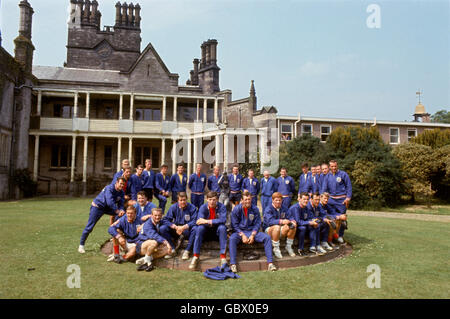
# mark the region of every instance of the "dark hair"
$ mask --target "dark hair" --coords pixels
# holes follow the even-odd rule
[[[126,211],[131,210],[135,213],[136,213],[136,209],[133,205],[129,205],[126,209]]]
[[[164,164],[162,164],[160,168],[162,169],[163,168],[168,168],[168,165]]]
[[[251,196],[253,195],[248,191],[247,190],[242,193],[242,197],[246,197]]]
[[[215,197],[217,198],[218,196],[217,192],[213,191],[209,191],[206,196],[207,199]]]
[[[127,183],[127,180],[125,178],[121,177],[119,177],[116,182],[117,184],[118,181],[122,181],[123,183]]]
[[[309,164],[305,162],[305,164],[304,162],[301,166],[302,168],[309,167]]]
[[[147,197],[147,193],[144,191],[139,191],[137,194],[137,196],[141,195],[139,196],[145,196],[145,198],[149,198]]]
[[[319,196],[320,198],[320,193],[319,192],[315,192],[311,194],[313,195],[310,197]]]
[[[300,197],[307,196],[309,199],[309,194],[306,192],[302,192],[301,194],[300,192]]]
[[[141,164],[139,164],[138,166],[137,164],[137,169],[143,168],[145,167]]]
[[[183,198],[187,198],[187,196],[186,192],[179,192],[177,195],[177,197],[178,199]]]

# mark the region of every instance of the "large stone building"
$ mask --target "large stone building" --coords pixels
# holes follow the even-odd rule
[[[424,122],[428,119],[424,108],[418,107],[417,119],[422,117],[423,122],[397,122],[304,117],[300,116],[279,116],[274,106],[258,108],[255,88],[252,80],[248,98],[232,100],[232,90],[221,90],[219,80],[220,70],[217,59],[218,40],[210,39],[201,43],[201,57],[193,59],[193,68],[185,85],[179,85],[179,75],[170,71],[151,44],[141,51],[141,9],[139,5],[116,4],[115,25],[102,27],[98,1],[70,0],[72,11],[68,27],[67,60],[63,67],[32,65],[33,51],[31,32],[33,10],[27,0],[22,0],[19,5],[21,10],[19,35],[15,41],[16,47],[14,59],[2,48],[0,52],[1,83],[1,116],[0,199],[20,196],[11,178],[16,169],[30,169],[41,194],[85,194],[97,191],[110,181],[122,158],[130,158],[133,166],[142,163],[150,157],[156,170],[161,163],[167,163],[172,172],[178,162],[186,163],[188,173],[192,172],[194,163],[203,162],[209,169],[217,164],[225,167],[244,160],[246,151],[259,150],[264,160],[281,143],[302,134],[312,134],[324,140],[336,127],[349,125],[378,126],[384,140],[392,144],[403,143],[424,130],[439,127],[450,128],[450,125]]]

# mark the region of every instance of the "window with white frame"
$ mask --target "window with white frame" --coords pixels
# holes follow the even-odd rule
[[[390,144],[399,144],[400,140],[399,132],[399,128],[390,128]]]
[[[71,148],[69,145],[59,144],[54,144],[53,146],[52,144],[51,155],[51,167],[54,168],[68,168],[71,166],[70,157],[71,152]]]
[[[312,135],[313,131],[313,129],[312,124],[303,124],[302,123],[301,128],[302,135]]]
[[[417,136],[417,129],[413,128],[414,129],[409,129],[407,130],[408,138],[408,142],[413,138]]]
[[[321,125],[321,137],[320,137],[322,142],[326,142],[326,141],[328,137],[331,133],[331,125]]]
[[[281,124],[281,140],[284,141],[290,141],[292,138],[292,124]]]

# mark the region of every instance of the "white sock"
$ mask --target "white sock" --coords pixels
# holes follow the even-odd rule
[[[152,257],[152,256],[145,255],[144,260],[145,263],[150,264],[151,264],[153,258]]]
[[[287,238],[286,240],[286,244],[288,247],[292,247],[294,240],[295,239],[291,239]]]
[[[272,244],[274,248],[279,248],[280,244],[280,241],[276,241],[272,240]]]

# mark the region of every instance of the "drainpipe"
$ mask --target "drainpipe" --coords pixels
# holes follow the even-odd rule
[[[301,120],[301,116],[299,112],[298,115],[298,119],[294,124],[295,139],[297,136],[297,125]]]

